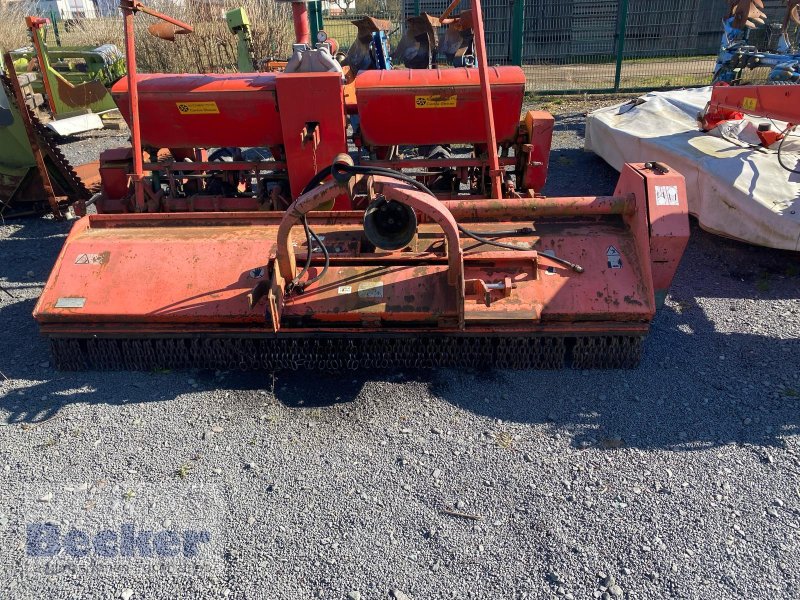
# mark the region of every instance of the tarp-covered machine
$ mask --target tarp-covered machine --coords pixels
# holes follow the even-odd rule
[[[762,0],[730,0],[731,14],[723,23],[725,31],[712,87],[653,92],[631,101],[596,110],[587,116],[586,149],[596,153],[619,171],[629,161],[650,160],[668,162],[686,177],[690,212],[707,231],[744,242],[782,250],[800,251],[800,183],[796,127],[800,122],[800,63],[796,45],[800,35],[800,0],[789,1],[778,45],[780,52],[766,53],[750,45],[746,34],[764,20]],[[768,83],[757,85],[741,85],[757,71],[769,69]]]
[[[61,368],[316,368],[472,366],[479,367],[634,367],[639,361],[642,341],[676,271],[689,235],[684,178],[664,164],[626,164],[614,195],[605,197],[545,198],[538,193],[546,178],[553,119],[547,112],[522,112],[525,78],[519,67],[487,67],[480,2],[471,2],[477,67],[363,70],[350,82],[340,69],[320,70],[327,57],[308,58],[304,52],[331,53],[325,42],[310,45],[301,2],[293,3],[300,56],[281,73],[181,75],[136,73],[132,33],[133,13],[155,11],[124,1],[129,76],[111,90],[132,130],[132,147],[108,151],[101,157],[102,197],[95,202],[99,213],[76,221],[33,313]],[[167,17],[173,26],[187,32],[191,27]]]

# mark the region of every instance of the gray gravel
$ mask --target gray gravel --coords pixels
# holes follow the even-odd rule
[[[110,129],[81,133],[61,139],[58,143],[60,148],[67,158],[73,165],[77,165],[97,161],[101,152],[105,150],[129,145],[130,133],[126,130],[121,131]]]
[[[640,369],[628,372],[355,372],[343,376],[190,372],[146,373],[55,373],[29,314],[70,225],[43,219],[0,226],[1,285],[15,297],[0,297],[0,598],[362,598],[615,598],[800,598],[800,411],[800,262],[797,257],[724,241],[696,228],[671,294],[649,337]],[[25,557],[25,525],[46,515],[63,526],[118,527],[121,517],[206,524],[216,543],[199,571],[191,560],[157,559],[93,563],[62,556],[49,560]],[[596,157],[582,153],[582,110],[559,117],[548,194],[610,193],[617,175]],[[206,501],[192,505],[196,489]]]

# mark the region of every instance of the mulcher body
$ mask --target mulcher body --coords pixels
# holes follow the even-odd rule
[[[43,334],[50,338],[57,366],[67,369],[238,368],[474,367],[545,368],[633,367],[638,363],[642,341],[676,270],[689,237],[684,179],[665,165],[626,165],[613,197],[546,198],[537,193],[545,181],[553,120],[547,113],[522,111],[525,75],[516,67],[488,68],[478,55],[478,69],[363,71],[349,85],[341,73],[319,72],[218,75],[135,75],[135,69],[111,90],[149,159],[138,176],[137,147],[107,152],[100,161],[104,195],[96,203],[99,214],[79,219],[68,237],[34,313]],[[248,158],[233,150],[225,161],[212,161],[206,149],[223,146],[268,146],[270,155]],[[475,1],[477,54],[483,51],[479,4]],[[346,154],[349,142],[358,148],[355,164]]]

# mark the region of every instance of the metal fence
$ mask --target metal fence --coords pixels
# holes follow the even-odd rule
[[[528,91],[542,94],[595,93],[648,90],[703,85],[710,82],[722,32],[722,21],[728,4],[726,0],[483,0],[488,57],[491,64],[518,64],[526,71]],[[390,39],[396,44],[406,17],[423,12],[439,16],[449,4],[448,0],[403,0],[402,9],[373,16],[390,19],[396,28]],[[346,48],[355,36],[355,28],[348,21],[361,15],[353,14],[346,17],[324,17],[325,28]],[[785,10],[783,0],[767,0],[766,9],[771,20],[781,21]],[[469,0],[464,0],[459,10],[469,7]]]

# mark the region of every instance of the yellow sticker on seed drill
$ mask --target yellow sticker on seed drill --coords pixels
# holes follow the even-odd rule
[[[752,111],[756,109],[758,104],[757,98],[749,97],[745,97],[742,102],[742,109],[748,111]]]
[[[417,95],[415,98],[415,108],[453,108],[457,106],[457,95]]]
[[[220,112],[215,101],[204,101],[202,102],[177,102],[176,105],[181,115],[198,114],[219,114]]]

